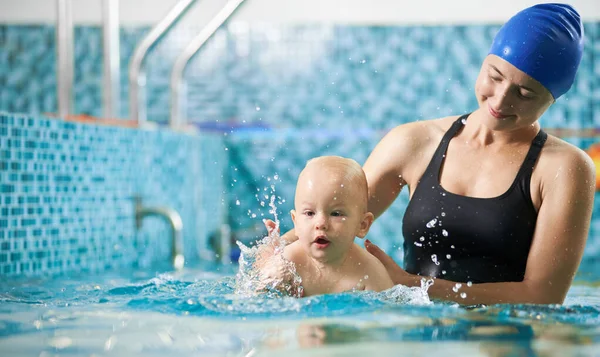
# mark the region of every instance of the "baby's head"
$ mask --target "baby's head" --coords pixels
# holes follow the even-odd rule
[[[299,176],[297,184],[296,197],[296,201],[298,198],[298,194],[306,194],[306,190],[299,190],[300,186],[305,184],[327,186],[340,195],[351,195],[354,200],[354,204],[362,211],[366,211],[367,207],[368,191],[366,176],[360,165],[354,160],[337,156],[321,156],[309,160]]]
[[[333,258],[338,257],[349,249],[357,236],[363,238],[367,233],[374,218],[372,214],[367,211],[367,202],[368,190],[366,177],[360,165],[355,160],[334,156],[323,156],[308,161],[298,178],[295,197],[295,210],[291,211],[297,235],[306,246],[313,257],[322,257]]]

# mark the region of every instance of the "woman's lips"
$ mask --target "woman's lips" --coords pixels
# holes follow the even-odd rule
[[[488,107],[489,109],[490,114],[494,117],[498,119],[503,119],[508,117],[508,115],[504,115],[496,111],[490,107]]]

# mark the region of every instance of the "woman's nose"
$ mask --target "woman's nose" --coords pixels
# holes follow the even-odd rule
[[[494,93],[495,99],[495,104],[496,108],[493,109],[495,110],[501,110],[509,106],[510,96],[510,87],[507,85],[498,85]]]

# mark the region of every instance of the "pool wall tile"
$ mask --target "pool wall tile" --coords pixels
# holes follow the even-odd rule
[[[31,141],[36,146],[31,155],[25,155],[27,148],[10,148],[11,154],[2,173],[10,177],[1,184],[0,253],[0,273],[7,275],[45,275],[135,267],[148,267],[159,262],[167,262],[170,256],[170,231],[165,221],[152,217],[146,218],[139,232],[135,227],[133,197],[141,196],[145,205],[171,207],[180,213],[184,226],[184,246],[186,257],[191,263],[200,259],[200,253],[206,246],[206,237],[220,226],[213,217],[222,211],[222,166],[213,165],[211,172],[204,171],[202,155],[208,155],[221,165],[225,160],[218,158],[224,154],[221,136],[209,135],[190,135],[162,130],[140,130],[67,122],[55,119],[0,113],[0,124],[9,134],[2,139],[12,140],[16,137],[36,135]]]

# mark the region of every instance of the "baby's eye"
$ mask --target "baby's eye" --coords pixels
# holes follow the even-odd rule
[[[304,211],[304,213],[305,215],[310,217],[314,216],[314,212],[312,211]]]
[[[335,217],[344,216],[343,212],[339,211],[334,211],[330,214]]]

